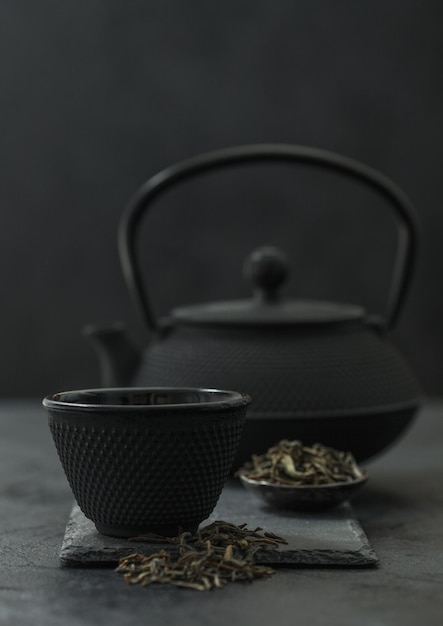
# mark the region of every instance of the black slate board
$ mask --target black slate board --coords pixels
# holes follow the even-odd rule
[[[275,550],[266,550],[257,555],[257,562],[277,566],[313,565],[318,566],[373,566],[378,563],[378,559],[357,519],[351,506],[348,502],[328,511],[319,513],[302,513],[286,511],[275,511],[244,490],[242,486],[233,482],[226,486],[213,513],[202,525],[218,520],[222,520],[237,524],[247,523],[248,528],[254,529],[258,527],[283,537],[289,542]],[[103,536],[96,531],[94,524],[83,515],[78,506],[74,505],[69,519],[60,553],[61,565],[67,567],[104,567],[115,566],[121,558],[135,552],[150,554],[161,549],[176,551],[175,547],[168,544],[153,544]]]

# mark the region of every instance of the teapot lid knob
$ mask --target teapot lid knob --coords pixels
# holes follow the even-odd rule
[[[279,248],[272,246],[262,246],[251,253],[245,262],[243,270],[244,276],[252,282],[255,294],[257,298],[263,301],[277,301],[279,298],[278,289],[285,281],[289,273],[289,264],[286,255]]]
[[[290,299],[281,297],[279,289],[289,274],[289,265],[286,255],[278,248],[271,246],[264,246],[255,250],[246,260],[243,267],[244,276],[251,281],[254,291],[254,298],[210,303],[177,308],[172,311],[171,317],[175,323],[207,327],[232,327],[253,328],[264,327],[276,329],[285,329],[289,326],[293,327],[302,325],[341,323],[349,321],[361,321],[366,314],[362,308],[351,305],[317,301]]]

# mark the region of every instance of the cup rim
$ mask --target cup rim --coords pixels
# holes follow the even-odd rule
[[[183,387],[107,387],[105,388],[93,388],[59,392],[45,397],[42,402],[43,406],[48,409],[75,411],[82,410],[98,412],[125,412],[129,411],[138,412],[150,412],[180,410],[218,409],[244,406],[250,403],[251,399],[249,395],[241,392],[211,388]],[[187,393],[208,394],[214,396],[213,400],[205,400],[200,402],[154,403],[150,404],[145,402],[115,403],[93,402],[94,396],[98,399],[101,397],[122,395],[143,397],[155,394],[174,394],[178,395]],[[86,397],[93,401],[85,402]]]

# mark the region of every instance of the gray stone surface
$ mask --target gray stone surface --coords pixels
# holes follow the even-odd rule
[[[347,503],[328,512],[316,513],[307,513],[275,512],[257,501],[251,494],[245,493],[242,486],[233,483],[226,487],[214,512],[203,525],[218,520],[222,520],[237,524],[245,524],[252,529],[259,527],[285,538],[289,542],[276,550],[261,551],[257,556],[257,562],[283,566],[302,565],[331,565],[354,566],[375,565],[378,560],[354,514],[352,507]],[[136,542],[103,536],[97,532],[93,523],[85,517],[77,505],[74,505],[69,519],[60,553],[61,564],[69,567],[98,565],[109,566],[116,564],[120,558],[134,552],[151,554],[161,549],[176,551],[173,546],[166,544]]]
[[[233,584],[220,591],[201,593],[164,586],[140,587],[127,585],[112,569],[60,567],[59,553],[72,504],[72,496],[51,441],[44,411],[38,400],[30,402],[2,402],[0,408],[0,625],[11,626],[117,626],[129,623],[151,624],[155,626],[245,626],[267,626],[297,623],[313,626],[441,626],[443,611],[443,493],[441,486],[443,471],[443,402],[430,402],[411,429],[397,445],[369,466],[370,481],[351,502],[357,517],[379,559],[379,567],[350,568],[344,567],[281,567],[273,577],[249,585]]]

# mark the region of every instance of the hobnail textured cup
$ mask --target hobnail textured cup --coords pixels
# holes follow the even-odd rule
[[[229,474],[240,439],[250,398],[238,392],[210,389],[178,388],[117,388],[72,391],[59,393],[44,398],[43,403],[48,412],[49,425],[61,462],[75,498],[84,514],[94,522],[98,531],[106,535],[129,537],[150,532],[172,537],[182,530],[195,531],[200,523],[209,516],[215,506]]]

